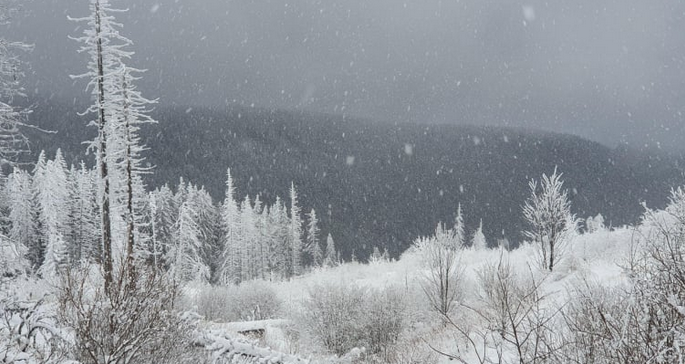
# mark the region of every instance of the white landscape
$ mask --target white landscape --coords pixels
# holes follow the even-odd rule
[[[574,167],[578,144],[603,153],[603,147],[563,135],[516,132],[517,144],[504,131],[477,129],[489,136],[459,136],[466,144],[447,141],[448,150],[421,148],[416,140],[403,140],[387,160],[322,148],[345,168],[317,171],[310,154],[316,154],[314,134],[276,141],[290,160],[267,154],[273,165],[289,163],[287,197],[250,184],[259,177],[237,182],[226,165],[224,197],[217,201],[202,185],[181,176],[172,176],[175,183],[147,178],[158,171],[148,161],[149,128],[165,128],[164,121],[151,117],[163,100],[147,99],[138,87],[149,74],[135,66],[138,57],[121,21],[129,11],[116,6],[117,0],[90,0],[82,3],[84,17],[68,18],[76,31],[69,37],[83,60],[82,71],[69,79],[85,89],[90,106],[72,117],[88,117],[95,139],[78,141],[89,155],[63,153],[61,144],[47,152],[32,150],[33,141],[59,132],[32,125],[33,100],[18,101],[39,93],[40,81],[32,94],[23,83],[33,46],[24,40],[9,40],[0,32],[0,363],[26,364],[251,363],[528,364],[685,363],[685,187],[675,184],[670,191],[650,191],[640,168],[654,163],[654,178],[667,175],[685,183],[682,160],[676,149],[662,155],[660,140],[650,140],[659,150],[608,154],[605,170],[597,171],[593,160],[583,160],[569,188],[561,165]],[[409,205],[396,217],[414,236],[398,242],[398,234],[378,234],[389,239],[372,246],[349,240],[370,231],[340,223],[330,202],[327,211],[315,211],[312,190],[324,190],[345,207],[337,215],[371,212],[375,229],[387,229],[391,200],[399,190],[438,205],[446,198],[458,198],[448,221],[437,222],[439,213],[423,217]],[[475,207],[477,186],[458,183],[446,190],[434,181],[456,175],[480,172],[482,160],[506,166],[519,158],[510,144],[536,149],[539,160],[520,152],[525,172],[505,176],[485,174],[499,186],[517,192],[515,210],[474,218],[465,206]],[[631,185],[632,205],[606,204],[607,214],[629,221],[630,213],[616,215],[616,206],[643,207],[628,224],[614,226],[601,215],[578,216],[576,202],[599,197],[597,185],[614,182],[615,174]],[[328,178],[349,178],[364,188],[377,176],[388,205],[368,210],[366,194],[358,201],[326,184]],[[288,138],[284,127],[277,129],[278,102],[263,101],[272,110],[255,113],[275,129],[237,143],[253,160],[235,162],[247,169],[258,163],[260,141],[272,134]],[[544,6],[516,5],[515,25],[526,29],[557,24]],[[366,143],[357,138],[365,132],[379,152],[386,142],[369,127],[345,137],[345,108],[356,95],[345,90],[333,110],[342,112],[340,143]],[[25,3],[15,0],[0,0],[0,26],[10,29],[20,22]],[[357,78],[356,57],[367,52],[363,45],[343,72],[366,92],[365,77]],[[449,156],[473,147],[478,158],[455,169]],[[433,175],[415,172],[420,157],[444,162]],[[317,87],[308,83],[294,110],[317,102]],[[484,221],[507,220],[521,231],[492,232]],[[198,174],[206,173],[188,150],[178,162]],[[405,111],[431,114],[431,106],[394,101]],[[479,89],[482,68],[471,81],[453,80],[456,87]],[[247,78],[224,95],[228,106],[230,92],[254,92]],[[684,123],[680,107],[667,107],[670,123]],[[146,8],[146,16],[155,16],[173,5],[158,3]],[[242,71],[262,76],[250,53]],[[639,191],[662,204],[654,207],[637,197]],[[438,226],[426,237],[418,220]],[[437,10],[424,12],[440,21],[443,3],[438,1]],[[422,139],[445,129],[419,128]],[[660,83],[646,81],[638,87],[646,93]],[[401,181],[397,190],[381,178],[388,176]],[[419,52],[427,59],[443,57],[436,51]],[[485,209],[506,206],[486,198]],[[228,126],[220,131],[235,140],[239,137]],[[528,173],[546,165],[553,167],[537,176]],[[503,60],[500,70],[521,67]],[[235,44],[253,46],[248,35]],[[52,105],[54,95],[34,102]],[[483,108],[513,110],[501,103]],[[194,142],[200,150],[212,135]],[[305,36],[299,47],[319,41]],[[292,113],[295,126],[305,114]],[[517,103],[530,100],[515,91]],[[330,16],[322,7],[313,16]],[[304,15],[292,24],[295,34]],[[401,70],[386,82],[405,76]],[[217,158],[210,149],[202,158]],[[435,84],[428,93],[438,99]],[[323,77],[324,83],[345,83]],[[639,103],[629,98],[616,104]],[[612,109],[609,114],[634,114]],[[61,143],[74,136],[58,135]],[[499,161],[497,153],[512,154]],[[342,23],[354,16],[350,9]],[[172,150],[175,140],[164,140]],[[323,137],[322,144],[337,144]],[[671,127],[659,125],[669,135]]]
[[[551,272],[540,265],[540,244],[529,242],[514,250],[476,248],[459,245],[456,230],[441,231],[438,238],[421,239],[396,262],[379,258],[367,264],[345,263],[332,267],[313,268],[301,276],[278,282],[252,281],[236,286],[211,286],[192,281],[179,286],[174,310],[160,315],[171,322],[155,322],[168,331],[141,346],[148,350],[166,339],[169,346],[155,349],[177,353],[155,359],[159,352],[138,353],[134,358],[175,362],[308,363],[437,363],[455,361],[465,363],[612,363],[617,361],[674,363],[683,360],[683,278],[685,223],[685,197],[681,189],[673,192],[671,204],[663,211],[646,210],[644,221],[639,226],[610,229],[592,219],[590,232],[568,231],[559,246],[558,265]],[[64,282],[23,277],[10,278],[4,273],[0,354],[5,362],[73,362],[79,332],[67,324],[72,311],[61,312]],[[84,280],[89,300],[102,281],[101,272],[94,266],[93,277]],[[447,263],[453,272],[436,270],[435,253],[455,258]],[[444,315],[429,297],[447,296],[450,306]],[[443,271],[451,287],[440,289],[433,278]],[[4,243],[4,266],[9,268],[7,258],[16,253]],[[133,330],[128,334],[148,337],[141,331]],[[162,309],[152,303],[146,309]],[[123,319],[130,313],[117,312]],[[139,345],[133,337],[130,346]]]

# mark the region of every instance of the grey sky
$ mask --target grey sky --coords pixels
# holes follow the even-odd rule
[[[236,103],[266,107],[299,108],[394,121],[484,124],[534,127],[574,133],[610,144],[625,140],[634,145],[657,144],[680,147],[685,136],[685,2],[681,0],[586,0],[552,1],[462,0],[161,0],[112,0],[112,4],[131,9],[118,17],[125,25],[123,33],[135,42],[135,65],[149,70],[140,86],[147,97],[159,97],[162,103],[221,105]],[[67,75],[84,71],[86,56],[75,53],[78,45],[66,37],[82,33],[67,17],[87,15],[87,0],[27,0],[25,16],[9,30],[9,36],[35,44],[35,50],[28,58],[32,67],[26,89],[68,98],[85,97],[82,81],[75,84]]]

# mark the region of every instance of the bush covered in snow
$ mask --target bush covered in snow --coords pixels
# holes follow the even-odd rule
[[[274,290],[268,283],[260,281],[249,281],[240,285],[222,286],[206,286],[199,288],[196,294],[189,298],[188,304],[195,307],[200,315],[211,321],[223,322],[242,321],[262,320],[275,318],[280,310],[281,303]]]
[[[400,293],[395,288],[370,288],[353,285],[336,284],[327,286],[319,285],[309,289],[309,298],[304,302],[299,320],[303,328],[328,350],[337,355],[342,356],[355,347],[363,347],[371,354],[383,354],[396,342],[405,327],[405,303]]]

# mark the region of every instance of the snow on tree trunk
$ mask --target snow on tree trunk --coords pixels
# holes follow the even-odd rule
[[[290,237],[291,270],[290,275],[298,275],[302,273],[302,265],[301,261],[302,249],[302,242],[301,238],[302,234],[302,226],[300,212],[300,208],[298,204],[298,196],[293,182],[291,183],[290,196],[291,205],[290,212],[291,212],[289,233]]]

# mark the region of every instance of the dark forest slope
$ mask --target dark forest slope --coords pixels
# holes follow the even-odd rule
[[[581,217],[602,213],[609,224],[618,225],[636,222],[642,211],[640,202],[645,201],[652,206],[663,206],[671,186],[684,183],[681,159],[671,156],[610,148],[574,136],[516,129],[435,125],[385,124],[346,119],[336,116],[254,109],[215,110],[179,108],[158,108],[154,115],[161,123],[143,132],[150,149],[149,161],[157,167],[149,182],[153,187],[168,182],[174,185],[180,177],[204,185],[217,199],[223,197],[226,169],[231,167],[240,196],[261,194],[263,200],[274,201],[276,194],[285,197],[292,180],[300,192],[304,212],[314,207],[321,217],[324,234],[330,230],[347,257],[353,251],[363,259],[374,246],[385,247],[395,255],[404,250],[416,235],[429,234],[439,220],[451,221],[460,202],[470,231],[482,220],[491,245],[502,236],[518,242],[522,228],[521,205],[528,195],[528,181],[559,168],[570,191],[574,210]],[[74,106],[53,103],[49,106],[37,105],[33,117],[35,123],[58,130],[58,135],[36,135],[34,149],[54,150],[59,145],[73,162],[82,157],[84,146],[78,143],[95,131],[84,128],[85,122],[74,114]]]

